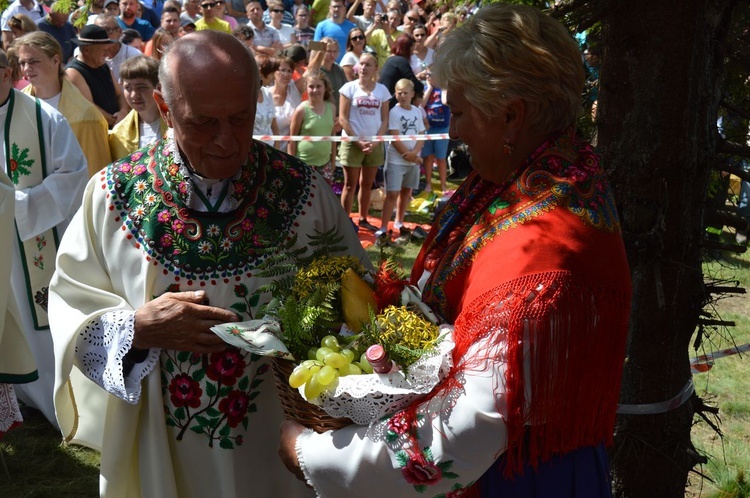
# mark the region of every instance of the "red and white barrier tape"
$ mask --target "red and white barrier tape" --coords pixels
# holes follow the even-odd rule
[[[450,139],[449,134],[445,133],[441,134],[421,135],[395,135],[357,136],[353,137],[341,136],[307,136],[285,135],[254,135],[253,139],[264,141],[298,141],[321,142],[343,142],[366,141],[386,142],[424,140],[443,140]]]
[[[684,388],[675,396],[669,400],[657,403],[643,404],[622,404],[618,406],[618,414],[643,415],[664,413],[676,409],[687,401],[695,391],[692,381],[690,378]],[[750,344],[744,344],[742,345],[717,351],[696,357],[690,360],[691,366],[691,373],[695,374],[705,372],[711,369],[716,359],[746,352],[750,352]]]
[[[690,360],[691,366],[691,371],[693,374],[707,372],[713,367],[714,361],[716,359],[746,352],[750,352],[750,344],[744,344],[742,345],[717,351],[696,357]]]

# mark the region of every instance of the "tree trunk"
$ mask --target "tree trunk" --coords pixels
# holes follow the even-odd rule
[[[703,208],[710,168],[715,163],[716,123],[723,49],[731,12],[737,1],[705,0],[610,0],[602,22],[602,48],[599,101],[598,132],[599,144],[617,200],[633,279],[633,301],[621,399],[621,404],[642,404],[663,402],[676,396],[690,380],[689,345],[705,297],[701,269],[701,244],[704,234]],[[690,401],[663,414],[619,416],[611,455],[615,496],[630,498],[683,498],[688,474],[698,460],[689,437],[694,413]]]

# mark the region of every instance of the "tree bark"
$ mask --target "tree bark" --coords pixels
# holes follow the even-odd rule
[[[621,399],[621,404],[643,404],[667,401],[679,393],[690,379],[689,346],[705,297],[701,268],[701,244],[704,234],[704,202],[710,170],[716,159],[716,116],[720,99],[719,86],[725,37],[735,0],[663,0],[610,0],[602,21],[602,49],[598,117],[599,144],[617,199],[633,281],[633,301]],[[615,496],[631,498],[683,498],[689,472],[699,459],[691,443],[690,434],[694,412],[693,403],[688,402],[663,414],[619,416],[611,454]]]

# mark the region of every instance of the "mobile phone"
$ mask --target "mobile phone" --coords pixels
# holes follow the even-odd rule
[[[318,41],[310,41],[309,40],[308,45],[309,50],[325,51],[326,49],[326,44],[322,42]]]

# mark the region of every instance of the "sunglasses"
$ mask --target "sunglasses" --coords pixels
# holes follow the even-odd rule
[[[351,38],[352,41],[356,41],[365,40],[365,36],[361,35],[356,35]]]
[[[276,13],[282,13],[283,15],[284,11],[283,9],[273,9],[269,12]]]
[[[201,4],[202,9],[203,8],[208,9],[224,4],[224,0],[216,0],[218,1],[207,3]]]
[[[419,18],[417,17],[406,16],[408,19],[414,22],[419,22]]]

